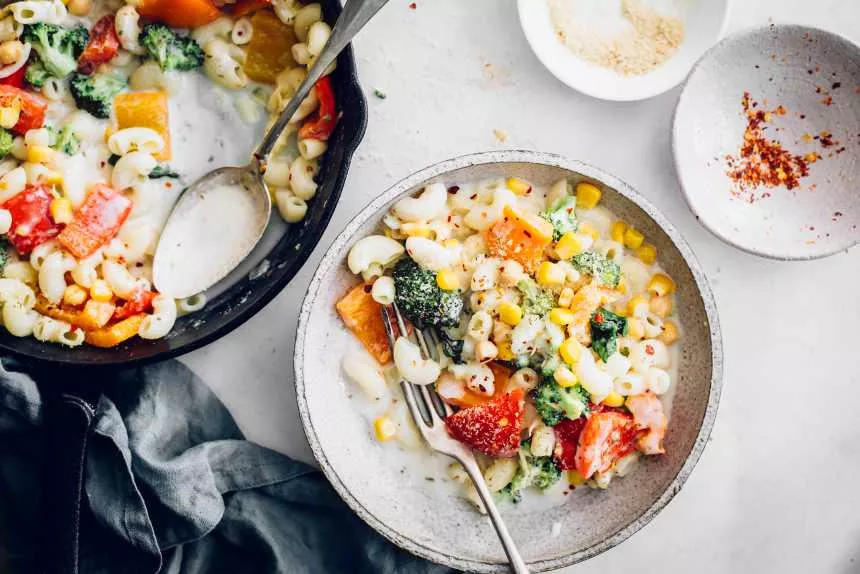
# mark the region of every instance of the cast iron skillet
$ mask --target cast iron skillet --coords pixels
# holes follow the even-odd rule
[[[367,120],[366,102],[359,85],[352,48],[348,47],[340,55],[332,79],[341,118],[331,139],[318,176],[319,190],[309,205],[307,217],[299,224],[291,226],[268,256],[268,270],[252,280],[247,276],[206,305],[201,311],[180,318],[167,338],[149,341],[136,337],[114,348],[101,349],[85,345],[72,349],[27,338],[17,338],[0,328],[0,354],[14,356],[26,364],[65,366],[112,366],[142,364],[175,357],[203,346],[225,335],[252,317],[277,295],[298,272],[317,244],[331,218],[341,193],[352,156],[365,132]],[[326,21],[334,22],[340,14],[340,6],[337,0],[316,0],[321,2]]]

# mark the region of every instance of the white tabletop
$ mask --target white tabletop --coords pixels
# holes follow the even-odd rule
[[[417,9],[409,9],[410,0],[393,0],[356,40],[355,49],[370,112],[368,132],[356,155],[339,207],[317,250],[295,280],[264,310],[229,336],[185,358],[227,404],[250,439],[303,460],[312,461],[299,420],[292,381],[292,359],[297,310],[315,265],[339,229],[373,197],[414,170],[453,156],[482,150],[511,148],[547,151],[592,163],[626,180],[656,204],[687,238],[711,280],[721,315],[727,364],[723,397],[711,442],[682,492],[650,525],[623,544],[575,569],[576,574],[628,571],[717,573],[768,571],[788,573],[831,572],[842,574],[860,571],[860,424],[856,399],[860,383],[860,370],[850,357],[860,355],[860,248],[809,264],[774,262],[744,254],[720,242],[697,224],[684,203],[673,168],[669,141],[670,121],[679,90],[639,103],[620,104],[597,101],[570,90],[547,72],[533,56],[520,30],[514,0],[417,0]],[[856,0],[734,0],[729,31],[774,21],[800,23],[834,30],[860,42],[860,3]],[[375,87],[388,94],[384,101],[374,96]],[[502,142],[493,130],[508,134]]]

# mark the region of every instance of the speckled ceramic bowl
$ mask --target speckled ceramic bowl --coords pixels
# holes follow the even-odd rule
[[[860,193],[856,192],[860,166],[860,46],[830,32],[796,25],[772,25],[734,34],[713,47],[695,66],[683,89],[675,113],[672,142],[678,176],[690,208],[704,226],[721,239],[750,253],[777,259],[810,259],[831,255],[860,242]],[[818,154],[815,162],[809,165],[809,175],[800,179],[798,186],[790,190],[783,186],[739,191],[727,173],[726,154],[738,157],[748,122],[741,105],[746,91],[759,109],[771,111],[764,137],[777,140],[792,155]],[[774,111],[781,105],[784,115]],[[831,134],[826,140],[821,137],[824,132]]]
[[[716,414],[722,379],[722,349],[718,320],[711,291],[688,245],[675,229],[654,207],[625,183],[593,167],[550,154],[512,151],[469,155],[440,163],[403,179],[361,211],[334,242],[315,273],[301,310],[297,336],[295,363],[298,402],[306,435],[317,459],[335,489],[360,517],[396,544],[427,559],[459,569],[480,572],[508,572],[503,551],[487,518],[477,513],[470,504],[425,481],[425,474],[419,466],[404,465],[402,457],[393,457],[393,445],[376,443],[367,420],[357,409],[351,383],[345,381],[340,369],[340,356],[359,345],[337,317],[334,304],[356,281],[345,266],[346,254],[354,242],[377,229],[384,213],[395,201],[434,181],[453,182],[516,175],[537,183],[550,183],[564,177],[574,182],[584,179],[600,183],[604,195],[601,203],[645,233],[658,249],[660,262],[677,281],[680,317],[685,329],[679,379],[666,444],[668,454],[645,461],[635,473],[614,482],[607,491],[578,489],[557,506],[539,511],[525,504],[501,509],[519,548],[533,571],[547,571],[585,560],[618,544],[649,522],[681,488],[703,451]]]

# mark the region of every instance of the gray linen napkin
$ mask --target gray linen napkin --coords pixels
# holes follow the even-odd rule
[[[266,573],[270,572],[327,574],[331,573],[440,574],[452,571],[413,557],[388,543],[349,511],[318,471],[245,439],[225,407],[196,376],[179,362],[171,361],[140,369],[120,371],[104,390],[98,402],[86,459],[85,497],[81,519],[80,568],[82,573]],[[46,517],[39,515],[42,475],[45,464],[43,398],[37,383],[8,363],[0,368],[0,573],[37,573],[40,555],[39,533]]]

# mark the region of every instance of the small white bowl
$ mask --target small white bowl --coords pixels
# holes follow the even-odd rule
[[[687,202],[701,224],[725,242],[756,255],[783,260],[799,260],[823,257],[846,249],[860,242],[860,196],[857,192],[860,152],[860,46],[831,32],[795,25],[772,25],[734,34],[716,45],[694,67],[680,96],[674,116],[672,144],[678,177]],[[742,111],[742,98],[745,91],[769,111],[782,104],[788,112],[767,122],[766,137],[778,140],[790,153],[802,155],[816,151],[826,157],[810,165],[808,174],[795,189],[761,188],[738,194],[727,172],[726,155],[738,156],[748,121]],[[829,149],[810,137],[828,130],[836,142]]]
[[[729,0],[699,0],[680,3],[685,6],[682,18],[685,24],[685,37],[677,52],[664,63],[646,74],[635,76],[624,76],[610,69],[595,65],[577,56],[559,41],[550,18],[548,0],[517,0],[520,22],[528,42],[537,57],[551,73],[568,86],[590,96],[603,100],[628,101],[643,100],[660,94],[678,85],[685,77],[698,58],[723,35],[729,12]]]

